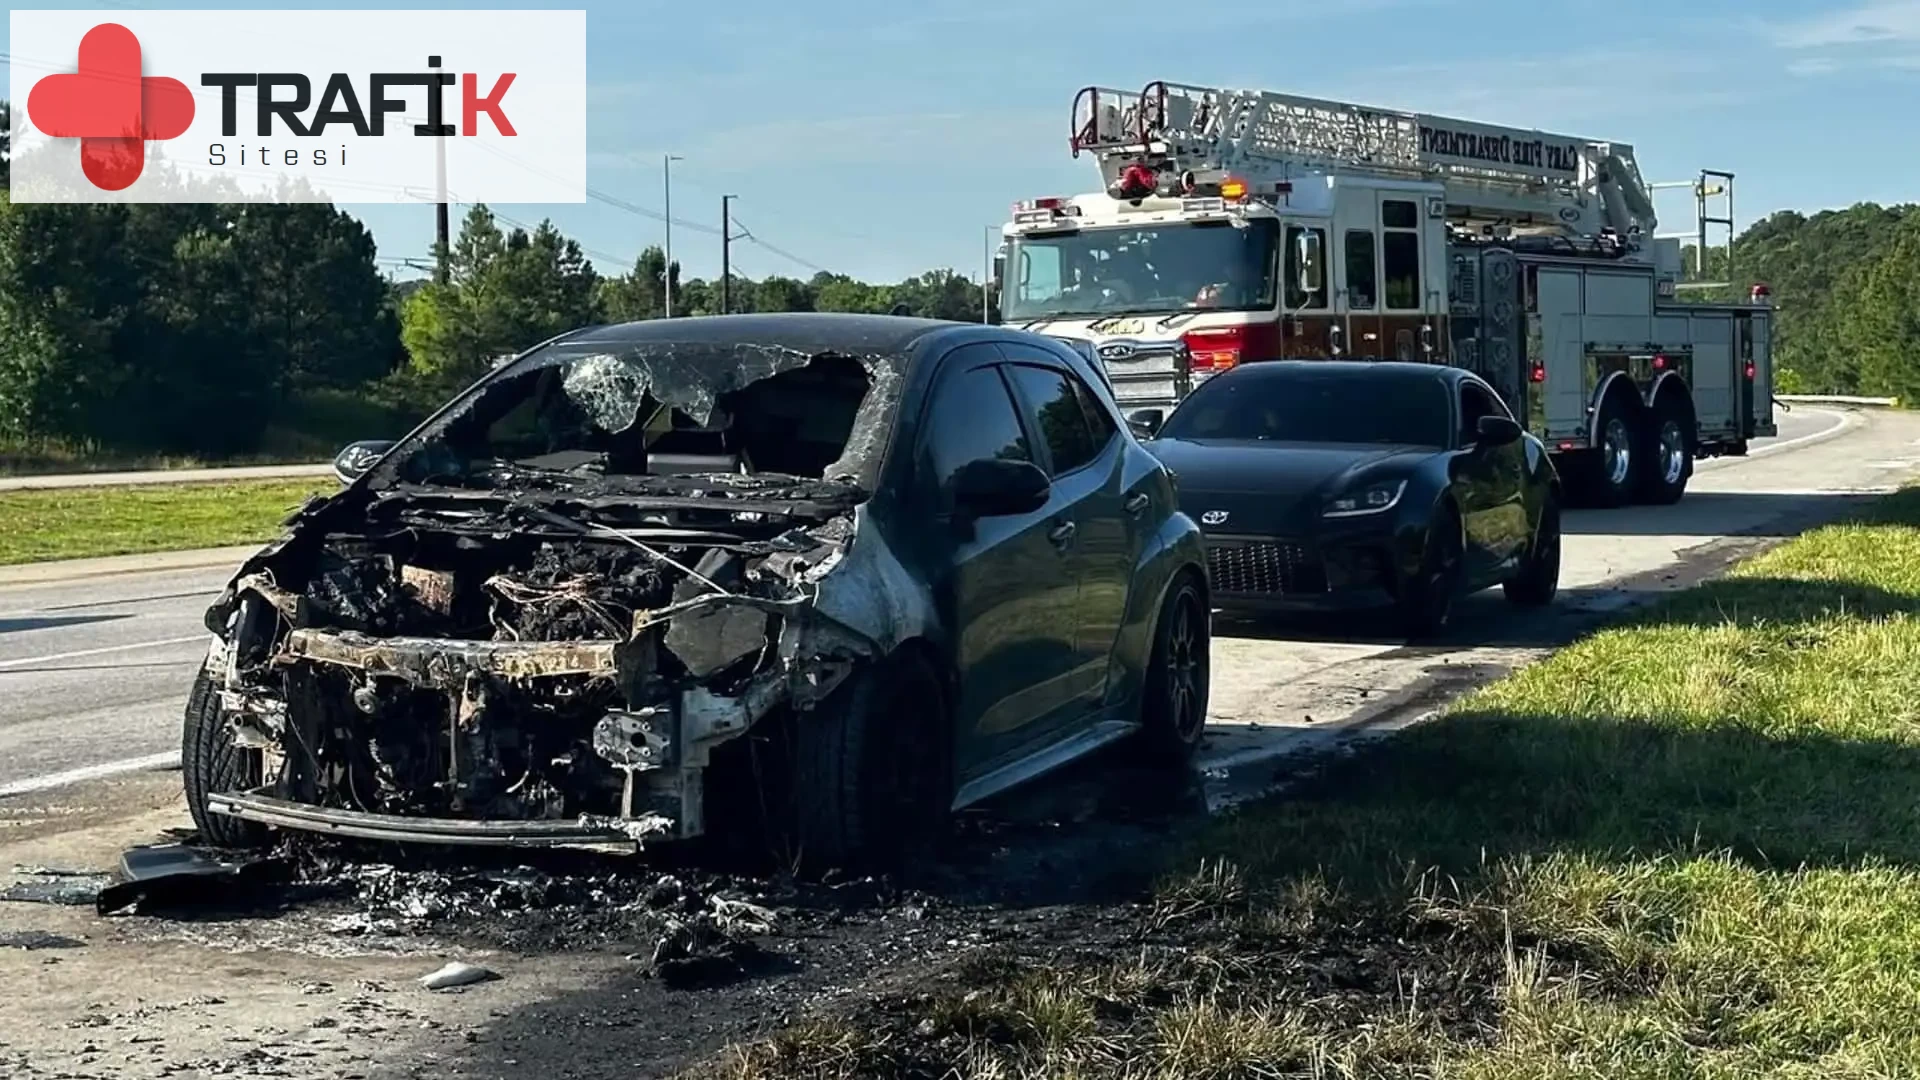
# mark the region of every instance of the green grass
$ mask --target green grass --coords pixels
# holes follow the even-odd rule
[[[338,490],[331,476],[300,479],[29,490],[0,492],[0,565],[50,560],[227,546],[266,541],[278,534],[280,522],[310,495]]]
[[[1093,959],[1042,950],[954,978],[925,1000],[740,1050],[719,1071],[736,1077],[899,1075],[1140,1077],[1407,1076],[1475,1078],[1803,1078],[1920,1076],[1920,557],[1920,490],[1893,495],[1861,521],[1816,530],[1461,701],[1441,718],[1331,765],[1290,793],[1204,827],[1178,858],[1203,869],[1170,877],[1129,943]]]

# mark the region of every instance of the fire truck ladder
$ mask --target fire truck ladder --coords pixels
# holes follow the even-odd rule
[[[1090,86],[1075,96],[1071,150],[1093,152],[1110,184],[1134,160],[1158,161],[1195,174],[1228,173],[1283,178],[1319,173],[1427,180],[1444,185],[1447,218],[1460,226],[1488,230],[1499,226],[1586,236],[1614,233],[1632,249],[1652,238],[1658,220],[1630,145],[1264,91],[1222,89],[1156,81],[1137,93]]]

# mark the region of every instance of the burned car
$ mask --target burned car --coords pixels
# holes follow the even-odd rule
[[[205,616],[214,637],[185,712],[183,765],[189,807],[204,838],[227,847],[260,844],[276,828],[380,840],[636,851],[645,844],[767,824],[781,829],[812,859],[841,860],[895,848],[951,812],[1118,740],[1178,763],[1197,745],[1206,711],[1210,611],[1199,528],[1179,511],[1171,474],[1137,443],[1077,352],[1011,329],[887,316],[799,314],[675,319],[584,329],[543,344],[486,374],[333,495],[311,501],[288,519],[286,534],[247,561]]]

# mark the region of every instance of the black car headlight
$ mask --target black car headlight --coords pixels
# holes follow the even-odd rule
[[[1406,488],[1406,480],[1378,483],[1356,489],[1330,501],[1323,511],[1323,516],[1333,518],[1353,517],[1380,513],[1391,509],[1399,502]]]

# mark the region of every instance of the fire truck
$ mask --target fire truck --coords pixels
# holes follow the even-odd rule
[[[1080,343],[1098,354],[1124,409],[1167,409],[1208,376],[1248,361],[1337,358],[1435,362],[1471,368],[1497,389],[1517,417],[1554,452],[1568,493],[1590,504],[1669,503],[1681,498],[1698,457],[1745,454],[1749,440],[1775,434],[1770,359],[1771,307],[1765,285],[1735,304],[1684,302],[1680,239],[1657,236],[1653,199],[1629,145],[1277,93],[1153,82],[1137,93],[1089,86],[1075,97],[1070,148],[1096,161],[1101,191],[1016,203],[995,262],[1002,322]],[[1703,171],[1695,184],[1701,252],[1710,222],[1732,231],[1731,173]],[[1709,217],[1706,198],[1725,193],[1726,216]]]

